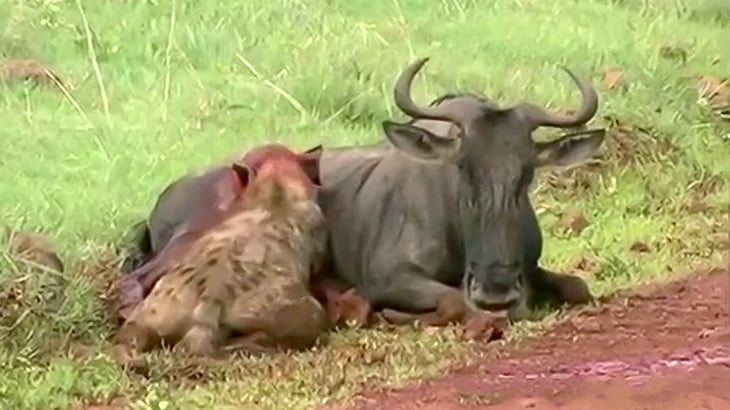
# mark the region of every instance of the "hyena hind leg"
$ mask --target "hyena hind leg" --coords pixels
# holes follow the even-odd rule
[[[221,337],[221,331],[219,323],[222,311],[220,303],[204,298],[193,311],[192,316],[192,324],[180,342],[181,347],[187,350],[190,354],[198,356],[214,356],[218,354],[217,342]]]
[[[160,343],[161,339],[155,330],[148,327],[132,321],[128,321],[123,324],[115,337],[115,344],[111,350],[111,356],[118,364],[135,366],[139,364],[140,359],[138,355],[139,354],[150,350]]]
[[[226,341],[226,344],[221,348],[223,352],[230,353],[242,353],[246,355],[259,356],[271,354],[275,353],[279,350],[274,341],[265,332],[257,331],[249,334],[237,336]]]
[[[117,333],[115,337],[115,343],[126,346],[139,352],[145,352],[150,350],[160,343],[161,339],[157,332],[151,328],[135,321],[127,321],[122,326]]]
[[[290,350],[307,350],[319,342],[325,343],[328,339],[326,332],[329,326],[329,318],[323,306],[312,295],[305,295],[290,303],[279,308],[272,319],[273,326],[268,333],[278,346]]]

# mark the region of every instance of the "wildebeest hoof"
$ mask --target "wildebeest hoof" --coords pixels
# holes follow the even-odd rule
[[[392,329],[397,326],[389,321],[384,314],[383,311],[376,311],[378,312],[373,312],[371,316],[370,323],[372,326],[380,328],[381,330],[386,329]]]
[[[445,293],[440,297],[436,310],[424,313],[409,313],[398,311],[391,309],[383,309],[382,313],[385,319],[391,324],[400,325],[409,324],[417,321],[426,326],[432,326],[439,327],[462,322],[468,310],[462,294],[458,289],[453,291]]]
[[[465,338],[471,340],[478,340],[488,342],[501,339],[508,324],[507,314],[503,313],[482,312],[484,313],[474,313],[465,320],[463,325]]]
[[[581,278],[577,276],[564,274],[556,274],[556,283],[557,292],[560,304],[565,303],[571,305],[585,304],[594,301],[594,297],[592,295],[586,282]]]
[[[381,317],[389,324],[396,325],[403,325],[415,322],[418,318],[418,315],[411,314],[387,308],[384,308],[380,313]]]
[[[513,323],[523,321],[534,321],[539,319],[540,315],[535,310],[531,309],[527,302],[520,302],[508,310],[507,314],[509,321]]]
[[[372,310],[370,304],[366,298],[359,294],[354,287],[337,296],[334,300],[329,301],[327,308],[328,315],[333,326],[337,326],[347,323],[351,323],[356,327],[366,327],[370,322],[370,318]]]

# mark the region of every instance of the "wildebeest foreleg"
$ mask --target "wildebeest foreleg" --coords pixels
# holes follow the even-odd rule
[[[540,267],[536,267],[535,272],[534,279],[530,281],[533,288],[533,300],[540,302],[547,302],[555,307],[564,304],[574,305],[588,303],[594,300],[586,283],[582,278],[574,275],[555,273]]]
[[[392,324],[400,325],[412,323],[417,321],[427,326],[444,326],[455,323],[460,323],[464,325],[466,338],[482,338],[491,340],[500,338],[507,323],[506,315],[502,314],[475,310],[466,305],[462,291],[456,288],[451,292],[445,293],[435,311],[420,314],[408,313],[385,308],[382,313],[385,320]]]
[[[443,326],[447,324],[461,321],[468,310],[461,289],[446,285],[419,275],[409,273],[405,275],[399,275],[397,279],[392,281],[385,286],[380,287],[369,284],[364,290],[367,297],[374,304],[384,306],[382,314],[387,321],[394,324],[405,324],[417,320],[428,326]]]
[[[355,326],[367,326],[370,322],[370,318],[372,311],[371,303],[354,288],[348,286],[342,282],[330,277],[322,275],[319,275],[312,278],[310,285],[311,290],[316,299],[325,307],[331,326],[335,327],[350,322],[354,322]]]
[[[542,306],[552,308],[558,307],[563,304],[574,305],[589,303],[594,300],[585,281],[578,276],[565,274],[558,274],[537,266],[527,272],[527,281],[526,298],[520,305],[510,309],[509,316],[512,321],[527,320],[536,318],[533,312],[534,308]]]

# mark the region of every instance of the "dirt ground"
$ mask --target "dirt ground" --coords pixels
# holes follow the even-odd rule
[[[600,307],[583,310],[538,338],[525,340],[516,346],[487,347],[486,359],[479,364],[457,370],[441,378],[392,390],[367,392],[357,396],[351,409],[417,409],[422,410],[489,409],[653,410],[728,409],[730,404],[730,377],[728,315],[728,272],[725,268],[693,273],[671,283],[617,295],[606,301]]]

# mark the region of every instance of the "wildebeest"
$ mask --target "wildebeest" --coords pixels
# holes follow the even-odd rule
[[[582,97],[581,105],[574,114],[567,116],[548,113],[540,107],[526,102],[502,109],[489,99],[469,94],[449,94],[436,99],[427,107],[418,107],[410,97],[411,81],[428,59],[423,57],[402,71],[395,85],[394,94],[397,107],[413,119],[405,124],[385,120],[382,125],[389,144],[326,149],[320,163],[322,184],[320,203],[327,219],[332,265],[337,278],[354,287],[392,321],[418,319],[434,325],[460,320],[469,312],[508,309],[512,320],[526,319],[532,306],[541,301],[579,303],[589,302],[592,297],[585,282],[576,276],[553,273],[537,265],[542,251],[541,232],[527,192],[535,170],[541,166],[575,164],[590,157],[601,146],[604,136],[601,130],[563,136],[549,142],[534,142],[532,132],[539,127],[575,128],[585,124],[596,114],[598,101],[595,89],[564,68],[577,85]],[[177,198],[194,198],[206,189],[203,180],[198,180],[177,191]],[[165,216],[174,225],[179,225],[188,217],[185,211]]]
[[[541,232],[528,195],[535,168],[548,165],[568,165],[587,159],[598,149],[604,138],[602,130],[567,136],[548,142],[534,142],[531,133],[540,126],[566,128],[584,125],[596,114],[598,102],[596,92],[588,83],[564,68],[577,85],[582,97],[581,105],[572,116],[559,116],[527,102],[503,109],[487,99],[468,94],[445,95],[426,107],[416,106],[410,95],[412,79],[428,59],[422,58],[408,66],[395,82],[394,97],[397,108],[414,119],[406,124],[385,120],[382,125],[390,146],[355,147],[326,151],[322,158],[321,175],[323,185],[321,204],[328,220],[331,249],[335,270],[340,278],[358,289],[373,305],[388,308],[388,312],[435,312],[429,320],[435,324],[457,320],[474,306],[480,310],[499,310],[507,308],[512,319],[525,319],[534,303],[546,299],[556,302],[583,303],[593,299],[586,285],[579,277],[549,272],[538,265],[542,250]],[[461,305],[460,286],[469,306]]]
[[[211,356],[223,350],[241,350],[253,352],[265,352],[280,348],[301,349],[312,346],[328,325],[324,309],[309,291],[309,280],[313,271],[321,269],[327,245],[325,219],[316,201],[316,188],[313,181],[302,168],[296,155],[282,146],[266,146],[255,151],[260,154],[261,161],[254,169],[242,163],[234,163],[231,167],[246,188],[223,212],[202,215],[189,221],[183,234],[174,236],[160,253],[142,268],[165,271],[150,293],[133,311],[116,336],[115,357],[124,362],[135,353],[148,350],[161,340],[173,345],[178,344],[193,354]]]

